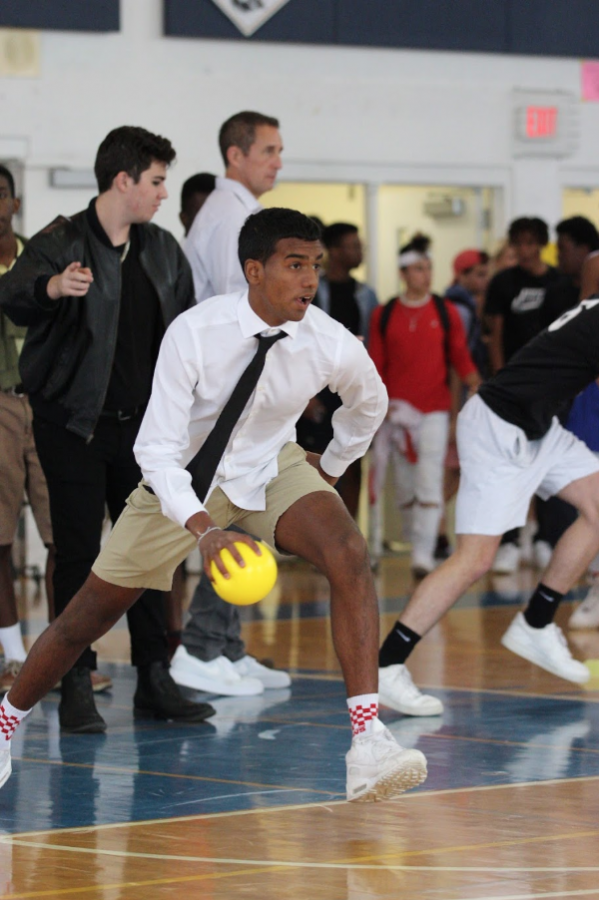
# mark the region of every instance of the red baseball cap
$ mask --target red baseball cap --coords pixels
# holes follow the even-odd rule
[[[453,261],[453,266],[454,274],[456,277],[460,275],[465,271],[470,269],[482,263],[483,259],[480,251],[476,249],[466,249],[458,254]]]

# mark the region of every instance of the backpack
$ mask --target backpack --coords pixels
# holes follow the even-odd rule
[[[450,371],[451,364],[450,359],[449,334],[450,330],[450,322],[449,315],[444,300],[433,293],[432,298],[444,332],[444,352],[446,367],[446,380],[449,385]],[[395,303],[398,298],[391,298],[383,308],[379,322],[379,327],[381,336],[384,342],[389,322]]]

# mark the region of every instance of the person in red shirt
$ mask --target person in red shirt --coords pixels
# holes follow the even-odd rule
[[[386,386],[390,400],[389,414],[376,439],[380,456],[388,457],[391,450],[395,450],[400,510],[404,519],[411,518],[412,564],[415,576],[423,576],[434,568],[433,554],[443,499],[443,463],[446,450],[450,406],[449,367],[454,368],[462,381],[474,390],[481,380],[467,348],[466,337],[461,318],[454,305],[431,295],[432,264],[428,252],[429,241],[426,237],[417,236],[400,251],[399,266],[405,289],[400,296],[392,299],[386,309],[379,307],[373,314],[368,349]]]
[[[466,336],[460,315],[454,304],[431,294],[432,269],[428,238],[418,235],[399,251],[398,265],[405,288],[401,295],[391,299],[386,306],[377,308],[372,315],[368,349],[389,394],[389,412],[374,441],[371,481],[371,499],[379,495],[383,487],[387,463],[391,455],[395,463],[397,501],[400,509],[405,537],[412,542],[411,564],[414,577],[423,577],[435,568],[434,553],[443,506],[444,461],[447,449],[451,400],[448,371],[453,368],[461,380],[473,391],[479,386],[480,378],[468,350]],[[439,715],[443,709],[440,699],[419,693],[405,665],[387,665],[379,659],[379,678],[381,702],[407,715]]]

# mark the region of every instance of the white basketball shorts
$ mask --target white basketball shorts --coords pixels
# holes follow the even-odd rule
[[[583,442],[561,426],[556,417],[545,437],[530,441],[522,429],[500,418],[476,394],[466,404],[458,417],[457,440],[461,474],[456,506],[456,534],[501,535],[507,531],[525,524],[531,498],[535,493],[545,500],[558,493],[570,483],[599,471],[599,461]]]

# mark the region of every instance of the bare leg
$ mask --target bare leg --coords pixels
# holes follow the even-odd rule
[[[280,518],[276,530],[277,545],[291,553],[299,555],[319,568],[328,579],[331,591],[331,621],[334,646],[342,668],[348,696],[378,692],[379,612],[366,543],[340,498],[328,492],[313,492],[293,504]]]
[[[29,709],[47,693],[77,661],[83,649],[108,631],[137,599],[142,594],[143,589],[119,587],[104,581],[91,573],[82,587],[65,609],[43,633],[34,644],[9,694],[9,701],[16,708],[24,711]]]
[[[362,460],[358,459],[349,465],[338,486],[338,491],[348,510],[353,519],[357,518],[361,488],[361,470]]]
[[[561,491],[558,496],[577,508],[580,514],[578,519],[566,530],[556,545],[549,564],[542,577],[543,584],[563,594],[569,590],[586,569],[599,549],[599,473],[574,481]]]
[[[470,586],[490,569],[500,540],[500,536],[476,535],[458,535],[456,551],[418,585],[399,620],[420,636],[424,636],[441,618]]]
[[[0,546],[0,628],[7,628],[15,625],[19,621],[12,573],[11,568],[11,545]]]

